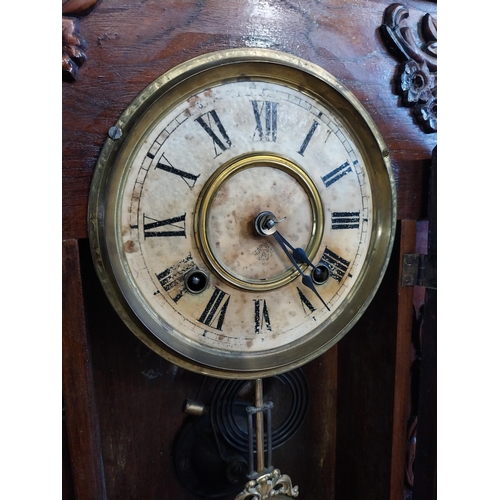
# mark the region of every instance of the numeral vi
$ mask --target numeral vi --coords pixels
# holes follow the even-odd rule
[[[200,322],[216,329],[222,331],[222,328],[227,310],[230,299],[230,295],[216,287],[204,310],[199,319]]]
[[[303,310],[306,315],[311,313],[315,311],[316,310],[315,308],[302,291],[298,286],[297,289],[301,303]]]

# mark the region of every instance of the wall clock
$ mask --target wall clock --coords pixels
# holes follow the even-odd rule
[[[322,68],[292,55],[265,49],[231,49],[203,55],[175,67],[154,81],[129,105],[112,129],[100,156],[92,182],[89,204],[89,234],[95,267],[111,303],[134,334],[158,354],[181,367],[221,378],[252,379],[279,374],[307,363],[340,340],[364,312],[377,289],[387,265],[394,237],[396,218],[396,194],[388,151],[373,121],[353,94]]]

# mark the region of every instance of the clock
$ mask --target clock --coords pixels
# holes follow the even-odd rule
[[[372,119],[353,94],[325,70],[298,57],[273,50],[240,48],[201,55],[166,72],[139,94],[111,129],[96,166],[89,197],[88,230],[95,268],[112,305],[132,332],[155,352],[181,367],[220,378],[251,379],[274,375],[296,368],[315,358],[340,340],[364,313],[382,280],[393,244],[396,220],[396,193],[388,150]]]

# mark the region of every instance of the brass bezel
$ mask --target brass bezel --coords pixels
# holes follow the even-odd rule
[[[305,171],[288,159],[272,154],[253,153],[232,159],[215,171],[205,184],[199,196],[194,215],[195,240],[205,262],[219,277],[231,286],[251,291],[269,291],[286,285],[298,276],[299,272],[293,267],[273,278],[263,280],[255,280],[241,277],[232,272],[215,256],[210,244],[207,229],[207,220],[212,202],[222,184],[241,171],[249,168],[260,167],[272,167],[283,171],[298,181],[308,196],[312,211],[311,232],[311,237],[305,249],[306,255],[315,255],[320,245],[323,234],[324,220],[324,213],[320,195],[313,181]],[[307,265],[303,265],[304,270]]]
[[[396,220],[396,189],[387,148],[372,119],[354,95],[326,71],[314,64],[289,54],[267,49],[252,49],[243,48],[225,50],[202,55],[179,65],[162,75],[137,96],[114,125],[123,132],[120,140],[107,139],[97,163],[90,191],[88,213],[88,231],[95,268],[110,301],[124,322],[137,337],[158,354],[179,366],[201,373],[222,378],[249,379],[277,374],[296,368],[317,357],[341,339],[363,314],[379,286],[388,264],[395,236]],[[158,322],[137,297],[133,286],[123,269],[123,252],[117,234],[116,213],[122,175],[127,166],[127,159],[133,156],[142,137],[158,123],[164,111],[206,87],[241,78],[277,82],[294,88],[314,98],[333,111],[354,138],[366,164],[373,195],[373,226],[368,252],[356,284],[347,295],[344,306],[330,317],[328,321],[301,340],[276,351],[261,353],[229,353],[225,351],[213,351],[186,343],[177,335],[172,334],[172,342],[168,345],[160,340],[154,332]]]

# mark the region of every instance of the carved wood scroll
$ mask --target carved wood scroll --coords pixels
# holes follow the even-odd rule
[[[78,72],[78,68],[86,61],[85,48],[85,42],[80,33],[80,23],[78,18],[74,17],[66,17],[69,16],[82,16],[87,14],[94,6],[98,0],[62,0],[62,11],[63,15],[62,22],[62,66],[63,78],[72,80],[76,79]]]
[[[402,97],[403,104],[408,107],[412,107],[414,117],[424,132],[429,133],[437,132],[437,20],[428,14],[423,17],[415,30],[403,25],[405,19],[409,17],[408,9],[403,4],[393,3],[384,11],[384,22],[380,28],[383,40],[390,52],[401,61],[396,83],[396,90]],[[414,36],[414,32],[418,32],[421,40],[417,41]]]

